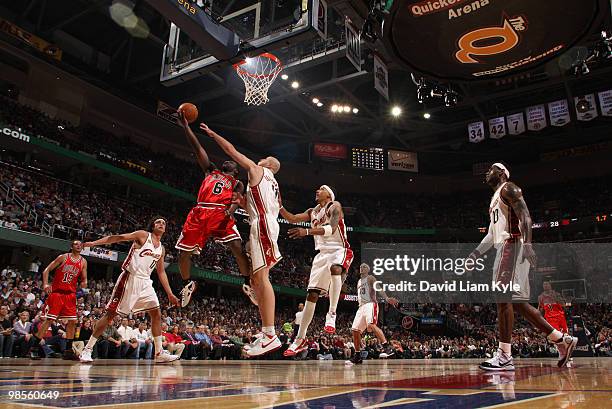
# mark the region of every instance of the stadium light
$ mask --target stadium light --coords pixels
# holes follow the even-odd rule
[[[294,90],[295,89],[299,88],[299,84],[300,86],[299,82],[295,81],[294,80],[291,84],[291,86]]]
[[[314,104],[318,104],[319,103],[319,99],[315,97],[315,98],[312,99],[312,103]]]
[[[425,119],[429,119],[431,118],[431,114],[429,113],[424,113],[423,116]]]
[[[287,80],[289,78],[287,74],[282,74],[281,77],[282,80]]]
[[[402,113],[402,111],[401,107],[397,106],[393,106],[391,110],[391,114],[395,117],[399,117]]]

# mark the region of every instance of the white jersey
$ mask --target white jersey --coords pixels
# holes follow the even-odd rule
[[[504,201],[504,200],[501,196],[501,191],[508,181],[499,187],[495,192],[492,197],[489,210],[490,216],[490,228],[492,232],[494,246],[497,247],[502,244],[508,239],[512,237],[520,237],[519,222],[518,218],[512,207]]]
[[[130,274],[140,278],[150,278],[151,272],[155,269],[158,260],[162,257],[163,251],[163,246],[160,244],[157,248],[153,245],[151,232],[149,233],[147,239],[142,247],[136,249],[136,243],[134,242],[122,266],[122,269],[128,271]]]
[[[279,200],[280,198],[280,192],[278,184],[272,172],[267,168],[263,168],[263,175],[261,180],[257,185],[253,186],[249,185],[247,188],[247,211],[250,217],[251,223],[261,217],[265,216],[269,221],[273,219],[277,223],[277,219],[280,208]]]
[[[329,236],[317,235],[313,235],[316,250],[325,250],[346,248],[350,248],[350,245],[347,239],[346,228],[343,217],[339,218],[338,229]],[[310,213],[311,224],[313,228],[328,225],[330,224],[331,215],[329,211],[334,202],[329,202],[326,206],[322,207],[318,204]]]
[[[376,303],[376,299],[372,299],[371,295],[374,290],[371,285],[368,281],[367,275],[366,278],[360,278],[357,283],[358,299],[358,304],[360,307],[368,303]]]

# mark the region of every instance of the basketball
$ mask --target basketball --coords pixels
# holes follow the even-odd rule
[[[197,118],[199,114],[197,108],[194,104],[190,103],[183,103],[179,106],[178,111],[183,113],[188,122],[189,123],[193,123]]]

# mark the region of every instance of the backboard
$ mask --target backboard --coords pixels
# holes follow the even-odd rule
[[[317,8],[319,0],[232,0],[228,1],[212,0],[205,3],[200,0],[197,4],[225,27],[233,31],[240,38],[241,44],[240,51],[236,57],[227,61],[220,61],[195,42],[172,22],[168,42],[164,49],[160,79],[164,85],[171,86],[191,79],[211,71],[221,66],[237,62],[247,56],[251,56],[274,50],[317,37],[317,32],[313,23],[317,21],[313,11],[313,4]]]

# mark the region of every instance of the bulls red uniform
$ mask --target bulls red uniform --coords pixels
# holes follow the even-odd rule
[[[557,301],[557,293],[553,292],[549,294],[544,293],[539,296],[539,307],[544,310],[544,317],[552,327],[562,332],[567,333],[568,331],[567,322],[563,305]]]
[[[215,170],[208,175],[204,179],[198,193],[198,202],[188,215],[179,238],[175,247],[180,250],[189,251],[199,255],[207,240],[211,236],[219,242],[227,242],[241,238],[233,219],[225,214],[225,210],[231,205],[233,194],[238,181],[230,175]]]
[[[76,297],[77,285],[82,273],[84,261],[83,257],[79,256],[75,260],[70,254],[66,254],[65,260],[55,271],[52,286],[52,292],[47,298],[43,310],[43,315],[50,319],[76,319]]]

